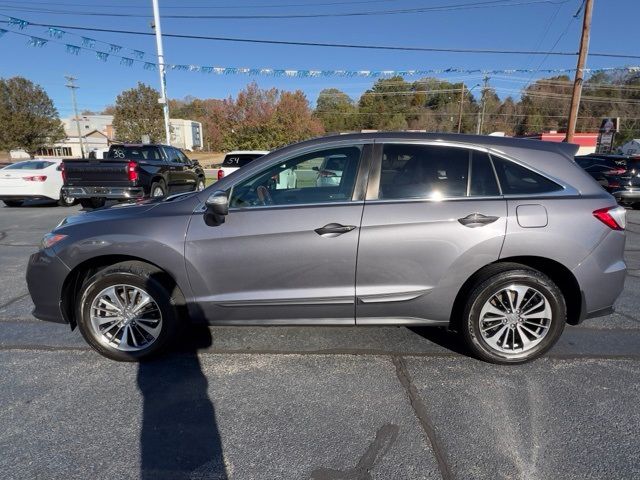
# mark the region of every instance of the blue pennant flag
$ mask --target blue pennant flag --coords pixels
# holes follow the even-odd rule
[[[81,47],[75,45],[67,44],[66,45],[66,52],[70,54],[77,55],[79,55],[79,53],[81,49]]]
[[[142,59],[144,57],[145,53],[145,52],[138,50],[133,50],[133,52],[134,56],[138,59]]]
[[[97,51],[96,54],[98,59],[104,62],[106,62],[109,56],[109,54],[105,52]]]
[[[156,64],[149,62],[145,62],[143,68],[146,70],[155,70],[156,68]]]
[[[47,29],[50,37],[58,39],[62,38],[63,36],[66,32],[62,30],[55,28],[51,27]]]
[[[9,25],[18,27],[20,30],[24,29],[29,25],[28,21],[13,17],[8,17],[10,18],[9,23]]]
[[[204,66],[200,67],[200,72],[205,73],[212,73],[213,69],[213,67],[209,66]]]
[[[28,42],[29,45],[35,47],[43,47],[47,42],[48,44],[48,40],[39,37],[35,37],[31,36]]]
[[[92,48],[95,46],[96,40],[86,37],[82,37],[82,46],[88,48]]]
[[[109,45],[110,49],[110,53],[118,53],[122,48],[121,46],[113,44],[111,44]]]
[[[120,64],[124,66],[130,67],[132,66],[134,61],[132,58],[122,57],[120,63]]]

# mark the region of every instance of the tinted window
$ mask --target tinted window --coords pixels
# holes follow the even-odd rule
[[[38,170],[46,168],[51,165],[53,165],[53,162],[43,161],[27,161],[25,162],[20,162],[6,167],[6,169],[17,170],[21,169],[28,170]]]
[[[230,199],[230,206],[244,208],[258,206],[301,204],[348,201],[352,198],[362,148],[354,146],[321,150],[288,159],[266,169],[233,187]],[[326,165],[328,160],[339,159],[343,168],[339,173],[322,170],[322,165]]]
[[[554,182],[532,171],[513,162],[494,156],[492,157],[502,189],[503,194],[507,195],[512,194],[537,194],[557,191],[563,188]]]
[[[106,158],[117,159],[151,160],[161,160],[161,155],[158,147],[148,146],[113,146],[109,151]]]
[[[261,157],[261,154],[232,154],[226,156],[224,160],[222,165],[225,167],[242,167],[246,165],[257,158]]]
[[[469,193],[470,196],[498,196],[500,193],[495,174],[488,154],[483,152],[473,151],[472,158],[471,179]]]
[[[187,164],[191,163],[190,162],[189,158],[180,150],[178,149],[174,149],[176,155],[180,162]]]

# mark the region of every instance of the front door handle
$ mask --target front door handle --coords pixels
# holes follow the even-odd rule
[[[319,235],[329,238],[333,238],[353,230],[357,227],[350,225],[343,225],[336,223],[331,223],[319,228],[313,230]]]
[[[492,216],[486,216],[482,214],[478,213],[474,213],[462,218],[458,219],[458,222],[467,227],[472,228],[480,227],[486,225],[490,224],[498,220],[500,217]]]

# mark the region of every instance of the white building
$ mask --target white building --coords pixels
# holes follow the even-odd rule
[[[621,146],[620,149],[621,153],[625,155],[640,155],[640,139],[632,139]]]
[[[40,149],[35,156],[42,157],[69,158],[80,158],[82,154],[79,138],[77,133],[71,134],[67,131],[67,138],[61,142],[57,142],[50,146]],[[103,133],[95,129],[82,134],[82,141],[85,157],[93,150],[99,150],[108,148],[110,142],[107,136]]]
[[[84,135],[95,130],[105,135],[110,140],[114,140],[114,130],[112,125],[113,121],[113,115],[80,115],[77,122],[76,117],[72,117],[61,120],[64,126],[65,132],[69,135],[73,135],[77,137],[77,128],[79,123],[81,134]]]
[[[181,119],[170,119],[171,139],[172,146],[191,151],[196,150],[201,150],[203,146],[202,124],[199,122]]]

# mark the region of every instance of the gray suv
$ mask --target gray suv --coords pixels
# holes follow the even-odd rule
[[[86,341],[100,353],[115,360],[137,360],[162,350],[188,320],[213,325],[442,325],[458,332],[474,356],[494,363],[521,363],[541,355],[556,343],[566,323],[576,324],[586,318],[608,314],[622,289],[627,269],[623,260],[625,210],[573,161],[576,145],[507,138],[445,134],[379,133],[334,136],[311,140],[277,150],[233,173],[203,191],[121,205],[69,217],[43,239],[42,249],[31,257],[26,278],[38,318],[78,326]],[[340,181],[318,184],[315,177],[326,158],[343,158]],[[279,183],[281,175],[293,180]]]

